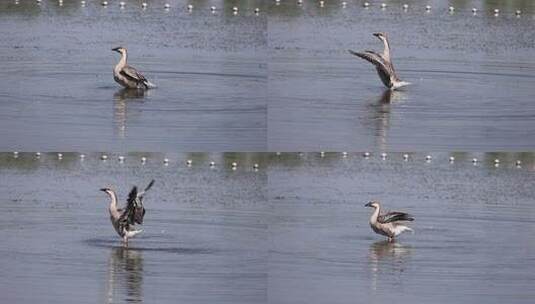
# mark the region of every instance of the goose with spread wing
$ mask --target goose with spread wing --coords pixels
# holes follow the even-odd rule
[[[113,73],[115,81],[124,87],[130,89],[138,89],[147,90],[145,89],[155,88],[155,85],[145,78],[145,76],[135,69],[127,64],[127,49],[123,47],[112,48],[112,51],[115,51],[121,54],[121,58],[117,65],[114,68]]]
[[[392,90],[395,90],[402,87],[406,86],[410,84],[409,82],[401,81],[397,75],[390,57],[390,47],[388,39],[387,34],[382,32],[372,34],[382,41],[384,45],[384,49],[382,54],[372,51],[367,50],[363,52],[357,52],[350,50],[348,50],[351,54],[361,58],[373,64],[376,68],[378,74],[381,80],[385,86]]]
[[[129,193],[125,208],[121,209],[118,206],[117,195],[115,191],[109,188],[102,188],[100,190],[108,194],[111,200],[109,207],[110,220],[114,228],[118,234],[123,240],[125,246],[128,246],[128,239],[142,232],[142,230],[137,230],[135,227],[136,224],[143,224],[144,216],[146,212],[143,203],[144,194],[155,184],[153,179],[146,188],[140,193],[135,185]]]
[[[415,219],[412,216],[406,213],[402,212],[390,212],[381,214],[381,204],[377,201],[371,201],[364,206],[369,207],[375,208],[371,216],[369,222],[372,229],[375,233],[387,236],[389,241],[392,242],[396,236],[406,231],[413,231],[410,227],[406,226],[405,222],[412,221]]]

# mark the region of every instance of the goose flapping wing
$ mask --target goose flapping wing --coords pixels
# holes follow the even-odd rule
[[[375,66],[382,81],[387,87],[391,86],[391,78],[398,79],[395,75],[395,71],[394,71],[392,66],[389,62],[385,61],[383,57],[379,54],[373,51],[356,52],[351,50],[348,50],[351,54],[363,59],[371,63]]]
[[[412,216],[407,213],[401,212],[389,212],[379,216],[377,219],[378,222],[383,224],[395,222],[400,221],[413,221],[414,219]]]
[[[127,204],[122,212],[121,216],[119,218],[119,223],[123,225],[128,229],[129,224],[130,225],[134,225],[139,222],[136,217],[136,212],[138,212],[136,209],[137,188],[138,187],[134,186],[128,195]]]
[[[138,198],[142,199],[144,195],[153,185],[155,181],[154,178],[146,187],[143,191],[138,193],[137,196]]]

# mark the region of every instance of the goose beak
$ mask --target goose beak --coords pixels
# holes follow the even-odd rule
[[[372,202],[368,202],[368,203],[363,206],[367,207],[372,207]]]
[[[107,192],[108,189],[104,188],[99,189],[100,191]]]
[[[373,33],[374,36],[378,38],[379,38],[383,35],[380,33]]]
[[[119,49],[121,48],[117,47],[110,50],[113,50],[111,51],[119,52]]]

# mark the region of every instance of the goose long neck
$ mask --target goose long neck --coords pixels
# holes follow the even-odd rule
[[[110,194],[111,201],[109,207],[110,214],[113,214],[111,215],[118,213],[117,198],[117,197],[116,193],[112,191]]]
[[[380,206],[376,208],[375,209],[370,218],[370,222],[371,224],[375,224],[377,221],[378,215],[379,217],[380,210]]]
[[[121,69],[125,66],[126,66],[127,62],[127,53],[126,51],[122,53],[121,54],[121,58],[119,62],[116,67],[116,68]]]
[[[383,56],[386,61],[390,62],[390,48],[388,40],[385,36],[383,40],[384,46]]]

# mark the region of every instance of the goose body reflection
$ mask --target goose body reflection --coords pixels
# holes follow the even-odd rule
[[[411,247],[397,243],[384,240],[371,244],[369,250],[369,264],[371,272],[371,286],[373,290],[377,290],[383,280],[389,284],[403,284],[402,276],[407,266],[411,253]]]
[[[128,101],[133,101],[142,102],[144,97],[151,95],[145,90],[135,90],[123,88],[114,93],[114,119],[118,135],[122,138],[126,137],[127,119],[127,105]]]
[[[144,216],[146,212],[143,203],[143,199],[145,192],[149,190],[155,182],[152,180],[143,192],[138,192],[137,187],[133,187],[128,196],[126,208],[122,209],[118,208],[117,195],[115,191],[109,188],[102,188],[100,190],[108,194],[111,200],[109,207],[110,220],[114,228],[118,234],[123,240],[125,246],[128,246],[128,239],[142,232],[142,230],[137,230],[135,227],[136,224],[143,224]]]
[[[390,89],[395,90],[406,86],[410,84],[409,82],[401,81],[397,75],[394,68],[390,55],[390,47],[387,35],[388,34],[380,32],[372,34],[382,41],[384,45],[384,49],[382,55],[374,51],[367,50],[363,52],[357,52],[350,50],[348,50],[351,54],[363,59],[373,64],[376,68],[378,74],[380,78],[384,85]]]
[[[134,303],[143,303],[143,256],[142,251],[121,247],[114,247],[111,251],[108,269],[108,280],[107,297],[108,303],[116,303],[124,301]]]
[[[414,220],[415,219],[408,214],[403,212],[398,212],[394,211],[383,214],[381,214],[381,204],[377,201],[371,201],[364,206],[374,208],[374,211],[371,216],[369,222],[372,229],[375,233],[383,235],[388,237],[388,242],[393,242],[395,237],[406,231],[413,231],[412,229],[405,225],[405,222]]]

